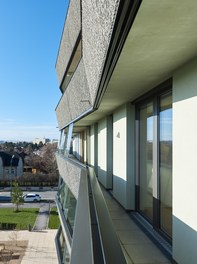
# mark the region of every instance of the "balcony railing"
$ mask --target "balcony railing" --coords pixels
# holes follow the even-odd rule
[[[120,244],[119,240],[113,227],[112,221],[104,198],[98,181],[93,169],[84,166],[84,164],[81,164],[81,168],[80,181],[79,185],[77,201],[74,224],[73,234],[68,233],[69,229],[65,217],[61,203],[59,193],[57,197],[57,205],[60,216],[61,226],[62,229],[66,238],[68,251],[70,252],[70,263],[73,264],[89,263],[100,264],[105,263],[122,264],[127,263]],[[67,163],[75,163],[74,159],[66,158],[60,154],[56,154]],[[79,163],[77,161],[76,165],[78,169]],[[72,177],[75,177],[74,173]]]

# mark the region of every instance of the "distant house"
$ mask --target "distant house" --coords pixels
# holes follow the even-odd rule
[[[21,156],[17,153],[10,152],[0,151],[0,179],[14,179],[15,177],[22,176],[23,172],[23,161]]]
[[[51,142],[50,141],[50,139],[46,138],[36,138],[33,140],[33,144],[39,144],[41,141],[43,145],[44,144]]]
[[[27,172],[34,174],[38,171],[37,169],[32,167],[33,166],[23,166],[23,172],[29,173]]]

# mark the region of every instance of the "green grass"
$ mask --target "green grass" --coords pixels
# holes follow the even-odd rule
[[[34,224],[39,210],[38,208],[26,208],[20,209],[20,211],[19,212],[15,212],[13,208],[1,208],[0,211],[0,223],[15,223],[16,225],[16,229],[28,229],[29,224],[30,225],[33,227]]]
[[[50,213],[48,228],[53,229],[58,229],[60,224],[59,216],[58,215],[57,208],[51,208]]]

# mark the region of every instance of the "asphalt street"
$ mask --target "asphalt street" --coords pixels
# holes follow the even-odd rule
[[[35,193],[39,194],[42,198],[42,199],[47,200],[55,200],[55,199],[57,192],[58,191],[25,191],[24,190],[23,195],[30,193]],[[1,203],[1,198],[4,197],[10,197],[10,191],[1,191],[0,194],[0,201]]]

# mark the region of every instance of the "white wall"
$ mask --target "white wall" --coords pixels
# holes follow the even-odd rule
[[[98,123],[98,178],[101,183],[106,187],[106,179],[107,173],[106,175],[107,167],[107,152],[106,154],[107,146],[107,120],[106,118],[101,120]]]
[[[75,157],[79,160],[80,160],[80,135],[78,134],[74,136],[73,139],[73,153]]]
[[[197,242],[197,211],[196,207],[197,197],[197,59],[185,65],[182,69],[177,71],[173,77],[173,258],[180,264],[197,264],[197,252],[196,248]]]
[[[135,179],[134,156],[135,151],[134,130],[134,124],[135,120],[134,115],[134,108],[130,104],[123,106],[114,112],[113,119],[113,196],[127,209],[135,209]]]
[[[113,185],[112,180],[113,182],[113,116],[111,115],[107,117],[107,187],[110,189],[112,189]]]
[[[16,172],[17,175],[15,176],[22,176],[23,174],[23,163],[22,158],[20,158],[18,163],[17,170],[17,174]]]
[[[112,138],[112,121],[111,117],[106,117],[98,122],[98,178],[101,183],[106,187],[104,188],[111,189],[112,187],[112,154],[113,156],[112,149],[112,144],[109,139],[109,137]]]
[[[93,166],[95,165],[95,137],[94,130],[94,126],[93,124],[90,128],[90,142],[89,140],[90,144],[90,148],[89,163],[92,167]]]

